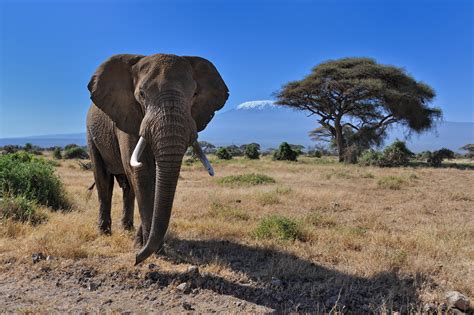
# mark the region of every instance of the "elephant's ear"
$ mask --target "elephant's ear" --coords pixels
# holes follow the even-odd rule
[[[127,133],[134,134],[138,134],[140,122],[143,117],[141,108],[134,96],[134,88],[133,79],[131,73],[131,67],[140,60],[143,56],[139,55],[122,54],[113,56],[99,66],[89,83],[88,88],[91,94],[91,99],[95,105],[108,115],[115,123],[118,128]]]
[[[223,107],[229,95],[228,88],[214,65],[206,59],[198,57],[190,57],[186,56],[185,58],[189,61],[193,69],[193,77],[197,84],[196,95],[195,95],[191,111],[193,117],[196,123],[197,131],[202,131],[207,125],[213,117],[215,112]]]

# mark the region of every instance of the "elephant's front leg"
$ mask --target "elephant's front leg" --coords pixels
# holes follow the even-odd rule
[[[137,243],[140,245],[144,245],[149,236],[152,219],[154,202],[155,178],[155,163],[151,152],[147,149],[143,152],[141,160],[142,166],[133,169],[130,165],[130,160],[134,149],[138,141],[138,137],[132,136],[117,129],[117,135],[121,154],[122,162],[128,181],[132,185],[131,189],[137,201],[141,220],[141,224],[137,233]],[[124,207],[127,202],[124,198]]]
[[[133,171],[132,180],[138,205],[141,220],[141,224],[138,231],[136,241],[142,247],[146,242],[150,233],[153,212],[155,189],[155,167],[146,167],[145,164],[139,168]]]

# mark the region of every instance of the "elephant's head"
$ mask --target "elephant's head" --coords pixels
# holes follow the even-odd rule
[[[155,159],[156,165],[155,197],[153,215],[149,237],[146,244],[137,255],[135,263],[140,263],[158,249],[162,243],[167,229],[183,156],[188,146],[192,145],[198,155],[212,175],[212,170],[196,141],[198,132],[204,129],[214,115],[214,112],[223,107],[228,97],[228,89],[215,67],[208,60],[198,57],[185,57],[161,54],[148,56],[124,54],[113,56],[99,67],[88,85],[92,101],[115,122],[116,127],[127,133],[141,136],[133,154],[131,165],[140,168],[139,157],[145,145],[149,145]]]

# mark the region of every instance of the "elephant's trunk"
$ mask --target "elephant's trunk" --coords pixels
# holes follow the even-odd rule
[[[182,160],[187,147],[191,140],[195,135],[190,133],[187,117],[183,109],[184,107],[181,101],[167,100],[159,103],[159,105],[148,109],[142,123],[140,133],[150,145],[155,158],[156,166],[156,174],[154,204],[150,233],[145,245],[136,256],[136,263],[137,265],[159,249],[163,242],[169,223],[175,193],[180,171]]]

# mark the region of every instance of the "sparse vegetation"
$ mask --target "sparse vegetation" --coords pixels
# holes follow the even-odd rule
[[[39,224],[43,222],[47,219],[47,214],[39,209],[37,205],[34,201],[29,200],[23,196],[10,197],[8,196],[3,196],[0,200],[0,219],[4,220],[7,219],[11,219],[15,221],[23,222],[23,223],[27,222],[33,225]]]
[[[474,186],[472,171],[452,168],[391,168],[367,167],[339,164],[336,157],[315,158],[302,156],[294,163],[275,162],[268,156],[255,161],[240,157],[214,165],[217,175],[224,178],[242,174],[266,174],[277,184],[256,185],[242,184],[241,180],[231,180],[231,184],[223,184],[203,173],[201,165],[183,165],[179,186],[177,190],[165,255],[153,257],[144,265],[133,267],[135,250],[133,233],[123,232],[120,221],[122,200],[119,186],[115,184],[112,205],[113,235],[101,236],[96,227],[98,203],[95,191],[86,199],[86,190],[94,180],[91,172],[81,171],[76,160],[62,160],[57,170],[78,211],[63,212],[47,212],[48,219],[37,225],[6,219],[0,225],[0,250],[3,260],[13,264],[2,264],[2,273],[12,278],[22,278],[24,273],[31,277],[47,275],[51,290],[64,273],[85,268],[94,269],[104,281],[101,288],[108,291],[111,283],[141,285],[149,272],[149,264],[159,265],[159,274],[170,283],[183,276],[190,264],[197,265],[202,274],[216,275],[202,277],[211,288],[216,280],[216,290],[248,290],[248,294],[258,296],[264,290],[274,296],[296,292],[339,292],[342,300],[355,312],[363,312],[361,304],[376,312],[390,303],[391,309],[405,313],[418,310],[426,303],[443,303],[445,289],[455,288],[468,296],[474,295],[474,286],[464,275],[470,261],[470,246],[474,241],[470,232],[474,218],[469,211],[474,205],[470,187]],[[25,258],[38,251],[55,258],[34,266]],[[327,307],[326,298],[298,296],[302,302],[314,307],[318,302]],[[377,183],[390,176],[395,177],[401,189],[390,189]],[[273,277],[284,282],[284,289],[269,287]],[[256,301],[246,295],[237,297],[244,303]],[[117,272],[126,280],[112,279],[109,275]],[[135,211],[135,229],[141,220]],[[373,295],[374,286],[385,295]],[[283,220],[267,220],[273,216],[283,217]],[[269,309],[278,307],[278,302],[271,302]],[[52,152],[45,152],[46,157],[52,159]],[[239,281],[252,283],[244,287]],[[47,274],[40,270],[51,267]],[[40,205],[38,214],[45,212]],[[139,280],[133,277],[139,271]],[[358,303],[348,304],[355,298]],[[311,289],[304,288],[310,282]]]
[[[217,202],[212,202],[211,205],[208,215],[212,217],[217,218],[224,220],[229,220],[246,221],[250,219],[250,218],[249,214],[245,213],[243,210],[233,207]]]
[[[262,174],[252,173],[247,174],[237,175],[226,176],[218,179],[218,183],[223,185],[238,186],[249,186],[260,185],[264,184],[275,183],[275,181],[272,177]]]
[[[406,182],[407,181],[403,178],[398,176],[394,176],[390,175],[391,176],[385,176],[379,179],[377,183],[379,187],[388,189],[397,190],[401,189],[402,187]]]
[[[284,216],[275,215],[271,215],[262,219],[258,226],[253,233],[256,238],[268,239],[287,240],[296,240],[305,241],[305,234],[302,228],[302,224],[298,221]]]

